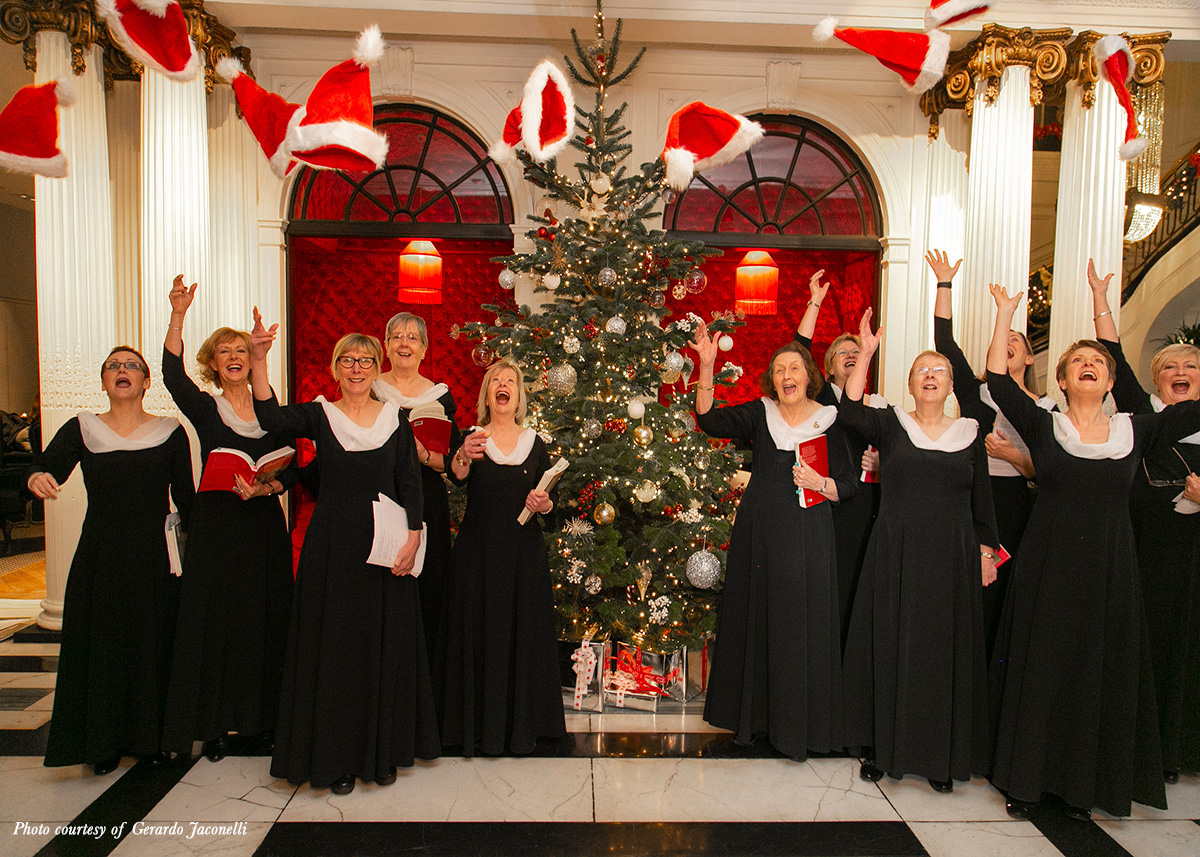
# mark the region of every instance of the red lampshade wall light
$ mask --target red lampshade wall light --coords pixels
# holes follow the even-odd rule
[[[747,252],[736,268],[735,287],[735,309],[747,315],[756,314],[769,315],[777,313],[778,267],[767,251],[754,250]]]
[[[415,240],[409,242],[399,257],[399,283],[398,298],[400,302],[424,304],[442,304],[442,259],[431,241],[423,240]]]

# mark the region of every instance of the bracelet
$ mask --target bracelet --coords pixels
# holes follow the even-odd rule
[[[948,282],[937,282],[937,288],[942,289],[940,288],[952,289],[952,282],[946,281]]]
[[[820,493],[827,493],[827,485],[828,479],[827,477],[823,477],[822,487]]]
[[[810,299],[807,306],[819,309],[821,304]]]
[[[996,558],[996,554],[992,552],[983,550],[981,548],[981,556],[994,561]]]
[[[697,383],[697,390],[711,391],[715,390],[715,385],[709,386],[705,386]]]
[[[470,461],[462,456],[460,447],[460,450],[456,457],[461,466],[465,468],[470,468]]]
[[[1111,310],[1107,310],[1095,315],[1093,321],[1098,321],[1102,317],[1106,315],[1112,315]]]
[[[169,325],[168,328],[170,330],[182,331],[182,326],[178,327]]]

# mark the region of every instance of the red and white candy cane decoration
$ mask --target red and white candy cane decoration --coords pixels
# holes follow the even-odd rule
[[[583,700],[586,695],[588,686],[591,682],[597,662],[597,657],[590,645],[590,641],[585,640],[571,656],[574,663],[572,668],[576,675],[573,706],[575,711],[581,710]]]

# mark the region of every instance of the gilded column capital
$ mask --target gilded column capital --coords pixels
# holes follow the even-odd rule
[[[1091,30],[1079,33],[1068,46],[1068,60],[1067,77],[1080,85],[1083,91],[1082,106],[1089,110],[1095,103],[1095,87],[1100,80],[1099,67],[1094,57],[1095,45],[1105,35]],[[1121,34],[1129,44],[1134,59],[1133,68],[1133,81],[1143,87],[1160,81],[1165,68],[1164,47],[1171,37],[1169,31],[1134,35]]]

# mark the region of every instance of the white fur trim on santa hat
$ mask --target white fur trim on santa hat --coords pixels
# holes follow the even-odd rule
[[[830,16],[825,18],[820,21],[813,31],[813,35],[816,41],[820,42],[824,42],[828,41],[834,37],[838,22],[838,18]]]
[[[104,17],[113,35],[119,43],[122,50],[132,58],[156,70],[170,79],[182,82],[188,82],[195,78],[200,68],[200,59],[194,43],[189,37],[188,41],[191,45],[191,56],[184,68],[174,73],[161,68],[159,61],[143,49],[130,37],[122,23],[122,18],[116,7],[115,0],[96,0],[97,11]],[[164,3],[162,13],[153,13],[163,17],[170,3]]]
[[[694,168],[696,172],[700,171],[729,162],[743,153],[758,142],[764,136],[764,130],[759,124],[739,115],[737,117],[739,124],[738,130],[722,148],[707,158],[696,160]]]
[[[158,17],[165,17],[167,8],[175,0],[131,0],[134,4],[143,10]]]
[[[502,139],[492,144],[487,151],[490,158],[497,164],[506,164],[511,163],[516,160],[516,148],[506,143]]]
[[[1119,155],[1120,159],[1126,161],[1131,160],[1137,157],[1146,149],[1148,142],[1145,138],[1139,136],[1122,145],[1119,150]]]
[[[938,83],[944,75],[949,53],[950,39],[949,35],[940,30],[934,30],[927,34],[929,39],[929,45],[917,79],[914,85],[910,86],[902,80],[906,88],[910,91],[918,94],[923,93]]]
[[[385,160],[390,144],[386,136],[356,122],[345,120],[314,125],[301,125],[294,115],[295,126],[290,125],[283,144],[294,158],[299,153],[329,146],[341,146],[355,151],[372,161],[377,169]]]
[[[380,28],[376,25],[371,25],[358,36],[355,49],[352,55],[357,64],[363,68],[367,68],[380,62],[383,56],[386,45],[381,34]]]
[[[1126,39],[1118,35],[1107,35],[1098,40],[1094,48],[1094,55],[1099,68],[1100,75],[1103,79],[1108,80],[1108,74],[1105,64],[1107,60],[1118,53],[1124,53],[1128,61],[1128,73],[1123,83],[1127,82],[1132,76],[1135,64],[1132,51]]]
[[[231,83],[238,76],[245,73],[244,66],[237,58],[230,56],[226,56],[217,61],[215,70],[219,76]]]
[[[58,178],[67,177],[67,162],[65,156],[61,152],[50,158],[38,158],[16,155],[8,152],[0,151],[0,167],[23,173],[41,175],[47,177]]]
[[[63,107],[73,106],[77,100],[77,91],[73,82],[68,79],[60,79],[55,82],[55,93],[57,104]]]
[[[686,149],[678,148],[673,148],[664,150],[663,157],[666,168],[666,179],[669,185],[677,191],[681,192],[687,189],[694,177],[695,169],[695,159],[693,154]]]
[[[536,162],[543,162],[554,157],[568,145],[573,133],[575,117],[575,105],[571,89],[564,75],[552,61],[547,59],[543,61],[535,68],[526,84],[521,104],[521,121],[522,139],[527,151]],[[562,138],[543,147],[540,141],[540,127],[542,119],[542,90],[552,78],[564,99],[565,132]]]
[[[928,31],[941,26],[951,19],[978,9],[981,15],[996,2],[985,3],[980,0],[949,0],[935,9],[931,6],[927,7],[924,17],[924,28]]]

